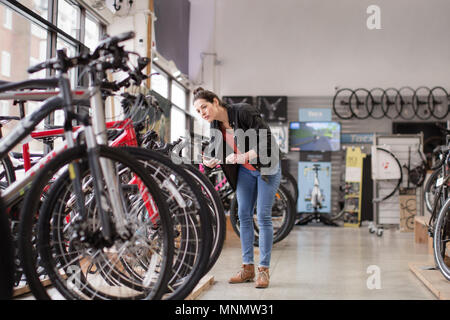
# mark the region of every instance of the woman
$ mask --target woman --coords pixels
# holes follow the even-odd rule
[[[215,146],[212,157],[204,157],[203,162],[206,167],[213,168],[220,163],[228,182],[236,192],[240,225],[240,235],[242,254],[242,268],[236,275],[230,278],[229,283],[241,283],[254,280],[255,276],[253,241],[254,242],[253,212],[256,204],[259,233],[259,242],[260,256],[256,282],[256,288],[267,288],[269,284],[269,270],[273,239],[273,230],[271,214],[272,207],[281,177],[281,170],[279,162],[279,148],[267,125],[262,119],[257,109],[249,104],[223,104],[215,93],[198,87],[194,92],[194,107],[204,120],[209,121],[212,135],[210,146]]]

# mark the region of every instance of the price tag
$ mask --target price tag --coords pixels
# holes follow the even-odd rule
[[[440,187],[443,183],[444,179],[445,178],[441,177],[437,180],[436,185],[436,187]]]

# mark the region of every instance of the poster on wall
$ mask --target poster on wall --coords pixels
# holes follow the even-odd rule
[[[222,98],[222,102],[225,103],[229,104],[246,103],[252,105],[253,105],[253,97],[251,96],[223,96]]]
[[[279,121],[283,122],[287,120],[287,96],[257,96],[257,106],[259,109],[264,120],[268,122],[279,122]]]
[[[157,98],[159,106],[163,112],[157,111],[152,107],[149,115],[152,125],[152,130],[158,133],[160,140],[166,143],[169,143],[171,125],[170,121],[171,107],[171,102],[156,92],[151,89],[150,94]]]
[[[275,138],[276,142],[277,142],[282,153],[288,153],[288,141],[289,143],[288,136],[288,126],[276,125],[271,124],[269,126],[272,134]]]
[[[297,212],[304,213],[312,213],[313,211],[311,200],[311,194],[316,177],[317,178],[322,195],[322,207],[318,212],[325,213],[330,213],[331,209],[331,162],[304,162],[300,161],[298,164],[298,183],[299,197],[297,203]],[[314,170],[314,165],[319,165],[318,170]]]

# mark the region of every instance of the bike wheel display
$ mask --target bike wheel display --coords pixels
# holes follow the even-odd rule
[[[427,87],[422,86],[422,87],[417,88],[414,92],[413,99],[413,106],[415,114],[418,118],[422,120],[426,120],[430,118],[432,115],[431,111],[428,104],[428,98],[430,91],[431,90]]]
[[[442,87],[435,87],[431,89],[428,98],[428,104],[432,115],[436,118],[441,120],[446,118],[449,112],[449,105],[450,103],[448,94],[446,90]]]
[[[370,116],[372,112],[373,104],[367,104],[368,100],[367,98],[370,94],[371,93],[367,90],[362,88],[357,88],[359,89],[354,90],[349,100],[350,102],[350,107],[353,114],[356,118],[362,120],[366,119]]]
[[[350,104],[350,97],[352,96],[353,92],[352,90],[344,88],[337,91],[334,96],[332,104],[334,113],[341,119],[350,119],[354,117],[354,115],[351,109]]]
[[[374,119],[380,119],[384,117],[385,115],[382,104],[382,99],[384,92],[384,90],[380,88],[375,88],[370,90],[366,97],[366,99],[365,103],[368,107],[368,109],[372,111],[371,112],[370,116]]]
[[[403,87],[398,90],[397,96],[396,98],[399,102],[400,103],[396,104],[397,110],[401,118],[405,120],[410,120],[414,118],[415,116],[415,111],[413,103],[413,97],[415,92],[413,88],[409,87]]]
[[[449,261],[446,257],[447,246],[450,241],[450,199],[447,199],[440,211],[437,217],[435,227],[433,241],[433,248],[435,261],[437,266],[445,278],[450,281],[450,265]]]
[[[393,88],[387,88],[384,92],[381,99],[381,105],[385,116],[390,119],[397,119],[400,115],[400,111],[398,107],[396,106],[400,104],[400,97],[399,92],[397,89]]]
[[[295,208],[293,200],[284,186],[280,185],[276,195],[272,210],[273,236],[273,243],[276,243],[284,239],[291,231],[295,223]],[[235,196],[232,200],[230,208],[230,221],[233,229],[239,237],[240,235],[240,223],[238,213],[238,206],[237,199]],[[254,217],[253,222],[255,233],[254,245],[259,246],[259,231],[256,213],[256,209],[255,207],[253,217]]]
[[[25,199],[24,208],[21,213],[21,240],[19,244],[21,260],[32,292],[39,299],[49,299],[47,292],[40,282],[35,272],[36,264],[34,249],[31,243],[34,213],[39,212],[38,247],[40,257],[51,282],[65,299],[160,299],[165,292],[170,275],[170,269],[173,252],[173,229],[166,204],[153,179],[149,177],[140,164],[125,152],[116,148],[102,146],[98,148],[100,159],[107,159],[113,163],[118,178],[126,220],[126,228],[130,231],[126,239],[114,232],[112,239],[104,239],[101,229],[105,218],[99,216],[92,186],[93,180],[87,165],[87,153],[83,147],[72,148],[58,155],[38,173]],[[75,204],[80,195],[74,192],[69,177],[74,178],[71,166],[74,160],[80,163],[83,191],[86,218],[80,222],[80,215]],[[42,191],[51,179],[58,181],[52,188],[39,211]],[[130,271],[130,264],[123,261],[135,261],[150,260],[145,266],[137,262]],[[108,197],[103,197],[106,201],[101,205],[110,208]],[[115,230],[115,219],[109,221]]]

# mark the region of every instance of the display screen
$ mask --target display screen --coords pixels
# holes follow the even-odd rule
[[[319,151],[323,152],[330,151],[340,151],[340,124],[337,122],[290,122],[289,127],[289,151]]]

